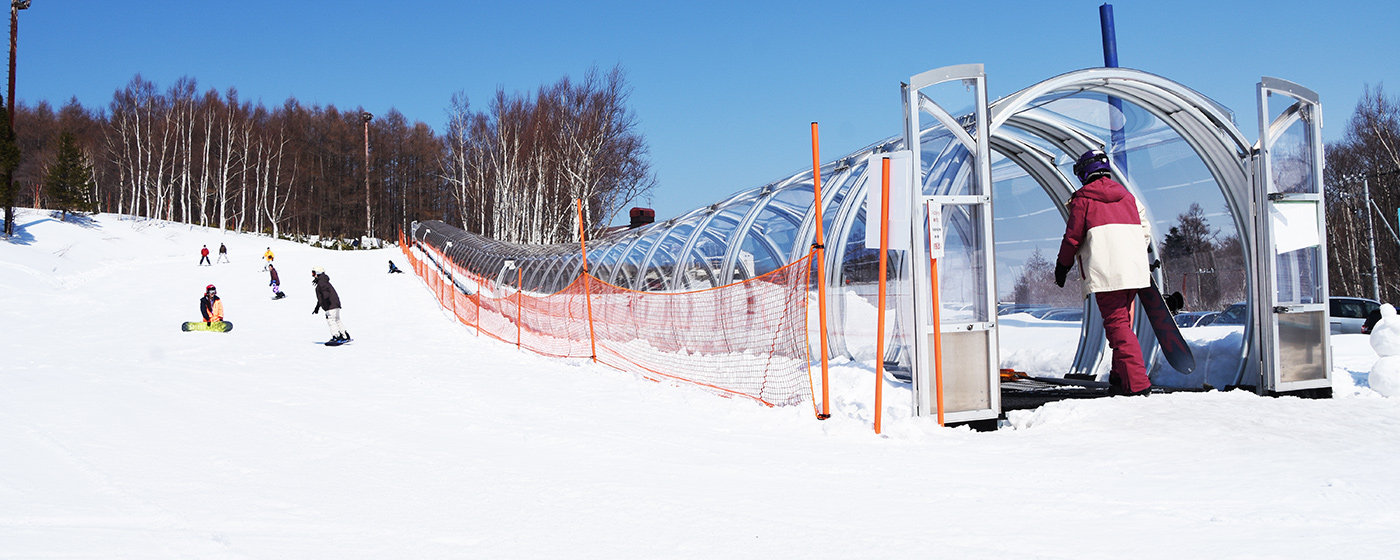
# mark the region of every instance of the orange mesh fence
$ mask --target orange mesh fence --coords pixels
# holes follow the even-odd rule
[[[581,276],[555,294],[520,292],[509,286],[498,286],[464,269],[429,244],[416,241],[404,248],[410,264],[441,304],[463,324],[477,328],[479,333],[548,356],[581,358],[594,357],[597,361],[653,379],[669,379],[695,384],[724,395],[747,397],[769,405],[790,405],[812,400],[807,334],[810,255],[768,274],[739,283],[693,292],[637,292]],[[590,336],[589,302],[592,310],[592,340]]]
[[[599,360],[644,375],[658,375],[691,382],[728,394],[743,395],[771,405],[789,405],[812,399],[806,328],[808,257],[803,258],[777,271],[739,283],[693,292],[637,292],[591,280],[593,320]]]

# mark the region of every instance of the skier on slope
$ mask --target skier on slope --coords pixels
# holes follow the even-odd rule
[[[217,295],[216,288],[212,283],[206,287],[206,291],[204,295],[200,300],[200,307],[202,316],[207,326],[212,322],[224,321],[224,312],[221,299]]]
[[[1151,232],[1143,208],[1124,186],[1113,179],[1107,157],[1101,150],[1090,150],[1079,157],[1072,170],[1084,186],[1072,195],[1069,202],[1069,217],[1056,262],[1055,283],[1062,288],[1073,265],[1078,260],[1084,296],[1094,295],[1103,319],[1104,329],[1112,351],[1109,395],[1147,395],[1151,388],[1138,338],[1132,328],[1132,309],[1139,290],[1150,286],[1150,272],[1147,252],[1151,245]]]
[[[331,284],[328,276],[321,267],[314,267],[312,271],[317,303],[313,310],[313,314],[319,313],[323,308],[326,312],[326,317],[332,336],[327,344],[332,345],[344,344],[352,339],[340,321],[341,305],[337,292]]]
[[[284,293],[280,291],[280,279],[277,271],[273,265],[270,262],[267,266],[270,273],[270,285],[274,294],[273,299],[281,299],[286,297]]]
[[[218,252],[218,257],[216,262],[230,263],[227,256],[227,249],[225,244],[221,243]]]
[[[270,267],[274,260],[274,255],[272,250],[268,246],[263,256],[266,263],[264,270],[267,270],[268,267]]]
[[[210,252],[206,244],[201,248],[201,260],[199,261],[199,265],[205,265],[212,266],[209,257]]]

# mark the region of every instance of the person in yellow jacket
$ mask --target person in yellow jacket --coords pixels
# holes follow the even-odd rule
[[[266,264],[263,271],[267,271],[267,265],[271,265],[274,260],[274,255],[272,250],[268,247],[265,252],[263,256]]]
[[[224,312],[221,300],[217,295],[216,287],[212,284],[206,287],[205,295],[201,298],[200,303],[201,313],[206,324],[213,322],[221,322],[224,318]]]

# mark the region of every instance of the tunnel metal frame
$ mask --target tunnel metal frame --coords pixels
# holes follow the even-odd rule
[[[1159,120],[1189,146],[1218,186],[1243,243],[1248,315],[1235,384],[1255,387],[1261,393],[1324,388],[1330,379],[1326,333],[1297,340],[1298,318],[1317,316],[1317,291],[1308,302],[1294,301],[1277,276],[1298,264],[1325,262],[1325,228],[1321,187],[1320,105],[1315,92],[1283,80],[1264,77],[1259,84],[1260,143],[1250,143],[1236,127],[1230,110],[1190,88],[1161,76],[1127,68],[1092,68],[1061,74],[992,102],[986,100],[986,74],[980,65],[955,65],[915,75],[902,92],[905,106],[934,117],[927,128],[906,112],[904,132],[821,165],[827,277],[812,280],[859,291],[861,283],[852,281],[873,261],[872,252],[853,240],[866,226],[865,198],[878,181],[869,163],[885,153],[917,146],[909,173],[919,172],[920,181],[910,181],[917,207],[930,200],[983,216],[982,282],[989,286],[980,305],[992,314],[972,318],[954,317],[936,328],[927,323],[928,281],[926,259],[899,259],[908,298],[900,301],[896,322],[908,336],[881,360],[910,362],[911,370],[928,359],[920,346],[931,332],[985,333],[985,361],[975,376],[984,387],[997,388],[996,282],[992,224],[992,157],[1005,157],[1041,186],[1062,217],[1078,184],[1065,169],[1073,154],[1104,146],[1108,140],[1042,107],[1050,100],[1090,94],[1117,97]],[[807,169],[676,217],[629,230],[607,232],[589,240],[588,269],[605,282],[640,291],[684,291],[726,284],[770,271],[806,255],[816,236],[811,198],[813,173]],[[522,246],[469,236],[446,248],[445,256],[501,287],[546,294],[564,287],[582,267],[578,245]],[[1290,262],[1269,258],[1276,245],[1271,210],[1281,204],[1313,205],[1322,253]],[[1307,148],[1311,174],[1306,192],[1271,192],[1271,156],[1279,141]],[[1107,357],[1101,323],[1089,297],[1071,372],[1090,373],[1103,370]],[[955,116],[916,94],[923,87],[949,81],[967,81],[976,86],[973,114]],[[852,356],[867,335],[850,330],[851,300],[839,296],[830,301],[828,342],[832,354]],[[1301,379],[1278,377],[1282,356],[1302,349],[1322,355],[1322,377]],[[964,410],[949,410],[955,420],[994,417],[999,411],[995,390],[987,390],[985,400]],[[923,189],[927,182],[980,184],[979,192],[962,194]],[[915,409],[921,414],[934,412],[927,391],[915,391]],[[921,219],[910,222],[911,239],[927,241]],[[1114,170],[1134,195],[1140,193],[1131,173]],[[500,273],[507,259],[523,269],[520,276]],[[930,385],[926,368],[913,382],[920,390]],[[1152,346],[1150,329],[1138,328],[1142,345]],[[421,240],[431,230],[415,224],[413,237]],[[1325,304],[1326,274],[1315,277]],[[909,255],[926,255],[926,246],[910,247]],[[1283,99],[1282,110],[1270,110],[1269,100]]]

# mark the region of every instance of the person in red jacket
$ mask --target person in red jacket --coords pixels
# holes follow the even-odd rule
[[[201,259],[198,265],[203,265],[212,266],[209,257],[210,252],[206,244],[201,251]]]
[[[1148,252],[1151,242],[1150,227],[1142,207],[1124,186],[1113,179],[1107,157],[1100,149],[1082,154],[1074,166],[1074,174],[1084,185],[1070,197],[1069,216],[1056,263],[1055,282],[1062,288],[1071,269],[1077,260],[1084,296],[1094,295],[1102,317],[1106,336],[1112,351],[1109,394],[1114,395],[1148,395],[1151,387],[1138,339],[1132,328],[1132,309],[1139,290],[1150,285]]]

